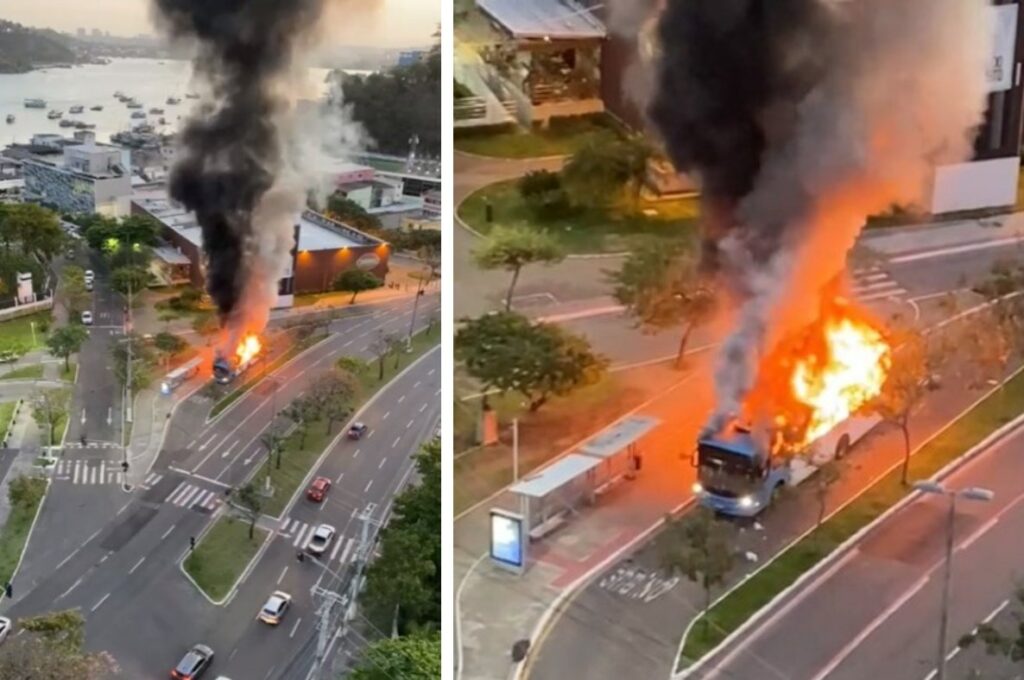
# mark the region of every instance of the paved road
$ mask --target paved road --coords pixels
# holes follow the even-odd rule
[[[946,510],[946,500],[930,496],[921,498],[891,517],[839,560],[824,576],[795,592],[782,607],[773,608],[772,615],[699,677],[711,678],[740,678],[783,677],[795,680],[861,680],[868,677],[890,680],[923,680],[933,668],[937,649],[937,620],[941,592]],[[996,492],[992,503],[961,502],[957,507],[953,595],[950,610],[949,649],[1003,601],[1014,588],[1024,556],[1024,546],[1018,538],[1024,519],[1024,459],[1018,454],[1024,444],[1024,430],[1019,430],[955,473],[947,482],[950,488],[983,487]]]
[[[65,465],[54,484],[56,493],[44,503],[44,514],[57,518],[78,512],[95,512],[96,504],[116,503],[116,521],[92,534],[80,534],[74,547],[50,550],[50,569],[25,570],[16,581],[14,616],[49,610],[56,606],[79,606],[88,617],[87,646],[112,652],[131,678],[161,677],[199,633],[231,635],[229,626],[221,630],[223,611],[211,606],[185,579],[176,566],[188,544],[188,537],[198,535],[220,503],[224,485],[238,483],[255,464],[252,447],[269,422],[274,399],[258,387],[238,400],[237,406],[206,426],[201,423],[211,404],[196,396],[183,403],[174,416],[162,454],[146,478],[146,484],[131,495],[123,494],[99,472],[93,472],[96,462]],[[302,390],[316,374],[316,366],[328,365],[341,355],[368,356],[364,342],[378,328],[396,332],[408,326],[412,300],[403,300],[376,306],[331,324],[332,335],[279,372],[278,409]],[[439,302],[436,295],[422,301],[420,311],[436,309]],[[30,545],[49,542],[47,535],[37,530]],[[252,612],[261,604],[238,597]]]

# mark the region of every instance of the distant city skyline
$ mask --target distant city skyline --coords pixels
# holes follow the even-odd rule
[[[329,16],[329,30],[335,45],[370,46],[397,48],[427,45],[433,41],[431,37],[440,20],[441,0],[378,0],[374,3],[361,0],[336,1],[328,4],[334,9]],[[87,4],[77,0],[0,0],[0,18],[39,28],[49,28],[74,35],[82,28],[90,37],[95,29],[116,36],[159,35],[150,16],[150,2],[146,0],[90,0]],[[348,3],[361,5],[359,19],[348,25],[344,20]],[[366,11],[366,5],[373,5],[372,10]]]

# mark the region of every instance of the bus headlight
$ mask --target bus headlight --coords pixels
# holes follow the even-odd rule
[[[746,495],[739,498],[738,502],[740,507],[745,508],[749,508],[755,506],[755,501],[754,497],[750,495]]]
[[[692,490],[694,494],[700,494],[704,492],[704,488],[699,482],[695,482],[692,486]]]

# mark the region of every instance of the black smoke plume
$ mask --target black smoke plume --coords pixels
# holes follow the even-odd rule
[[[197,48],[193,69],[208,89],[203,106],[189,118],[179,136],[178,157],[170,176],[170,196],[195,212],[202,229],[207,266],[207,288],[225,323],[232,319],[251,285],[266,290],[275,283],[271,251],[287,252],[288,242],[268,247],[263,230],[290,231],[286,204],[278,212],[261,205],[285,168],[285,144],[278,119],[292,104],[282,84],[289,77],[297,49],[311,36],[321,16],[324,0],[154,0],[160,22],[172,37],[196,42]],[[262,217],[286,221],[283,225],[268,224]]]
[[[718,405],[708,429],[716,429],[740,408],[757,375],[759,354],[771,351],[774,340],[814,318],[825,285],[843,273],[847,255],[868,216],[898,205],[919,205],[927,199],[937,166],[969,160],[977,127],[984,115],[987,90],[985,74],[992,38],[987,2],[972,0],[668,0],[659,19],[655,90],[647,111],[677,169],[695,174],[701,181],[705,267],[716,274],[737,307],[735,328],[723,344],[716,373]]]

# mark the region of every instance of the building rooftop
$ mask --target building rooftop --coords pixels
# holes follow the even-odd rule
[[[478,7],[502,26],[515,38],[532,39],[603,39],[606,35],[606,29],[602,22],[586,8],[572,0],[477,0]]]
[[[310,251],[335,250],[346,247],[376,245],[382,241],[337,221],[329,219],[317,213],[306,210],[297,218],[300,225],[299,251]],[[202,247],[202,231],[193,213],[167,198],[166,190],[148,189],[134,193],[131,201],[136,205],[198,247]]]

